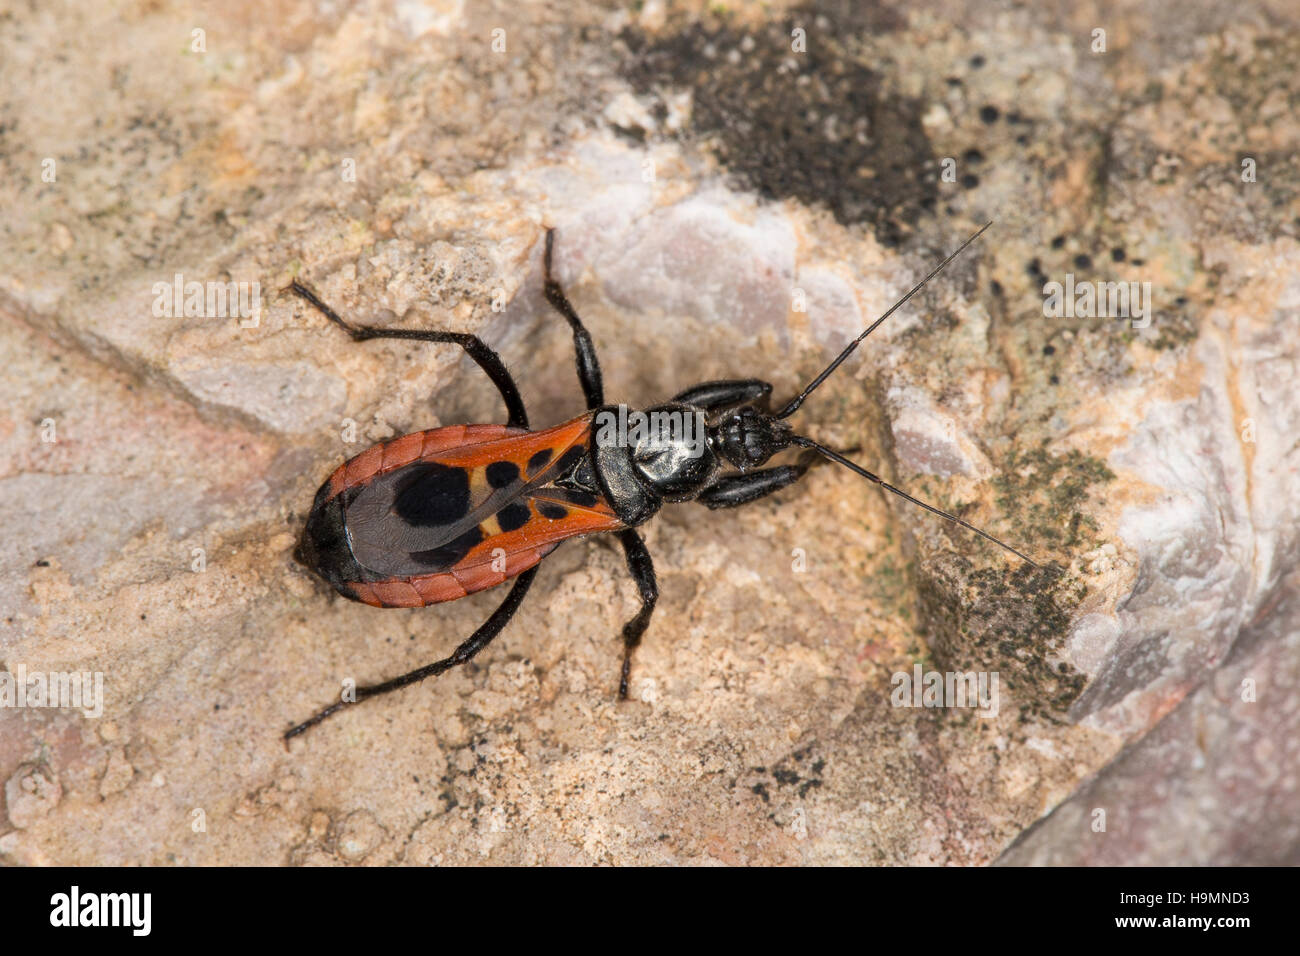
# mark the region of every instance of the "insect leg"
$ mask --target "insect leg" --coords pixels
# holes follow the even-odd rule
[[[402,339],[459,345],[491,379],[504,400],[508,413],[508,426],[527,429],[529,420],[516,383],[496,352],[475,335],[433,330],[411,330],[355,325],[344,320],[309,288],[295,279],[287,289],[311,304],[358,342],[376,338]]]
[[[726,380],[707,382],[692,387],[676,395],[673,400],[703,408],[707,411],[714,411],[753,403],[757,403],[763,410],[767,409],[772,389],[772,384],[756,379]]]
[[[501,632],[517,611],[539,569],[535,566],[518,575],[508,595],[485,622],[448,657],[379,684],[356,688],[355,702],[381,695],[440,674],[471,659],[486,646]],[[325,708],[310,718],[287,731],[283,737],[286,741],[320,723],[349,704],[341,701]]]
[[[602,374],[592,339],[576,312],[568,300],[559,283],[553,276],[552,259],[554,229],[548,229],[545,240],[544,263],[544,294],[550,304],[566,318],[573,332],[578,377],[586,399],[588,409],[594,409],[604,405]]]
[[[624,549],[628,568],[640,591],[642,605],[636,616],[626,623],[623,629],[624,651],[619,690],[620,699],[627,699],[632,653],[639,644],[648,625],[658,598],[658,588],[652,558],[640,535],[634,529],[628,529],[620,533],[619,537]]]
[[[741,474],[723,475],[694,499],[712,509],[735,507],[751,502],[776,492],[798,481],[808,469],[822,460],[816,453],[805,452],[794,465],[781,465]]]

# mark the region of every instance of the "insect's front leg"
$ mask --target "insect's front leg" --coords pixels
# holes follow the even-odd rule
[[[770,383],[756,379],[706,381],[674,396],[673,401],[689,404],[711,412],[753,403],[766,412],[773,387]]]
[[[760,469],[742,474],[730,474],[719,477],[694,500],[712,509],[718,509],[740,506],[774,493],[798,481],[808,469],[822,460],[816,453],[805,452],[794,465],[783,465]]]

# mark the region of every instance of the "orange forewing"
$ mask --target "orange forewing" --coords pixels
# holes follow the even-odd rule
[[[567,515],[555,520],[539,514],[533,501],[548,498],[545,487],[520,499],[530,504],[531,516],[527,523],[513,531],[491,534],[448,571],[368,583],[356,582],[351,585],[359,601],[379,607],[416,607],[453,600],[494,586],[529,569],[566,538],[619,530],[625,527],[602,498],[589,506],[564,502]],[[341,466],[331,478],[331,489],[336,493],[363,483],[382,473],[419,460],[474,470],[499,461],[513,462],[528,479],[528,463],[540,452],[550,450],[549,465],[575,445],[585,446],[591,439],[591,413],[536,433],[494,425],[458,425],[410,434],[372,448]]]

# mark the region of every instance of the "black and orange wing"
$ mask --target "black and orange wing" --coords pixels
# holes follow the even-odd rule
[[[320,491],[305,537],[329,538],[332,553],[345,546],[348,553],[327,555],[338,560],[316,561],[317,568],[343,594],[375,606],[415,607],[451,600],[497,585],[533,566],[565,539],[624,528],[602,497],[553,484],[587,453],[591,439],[591,413],[537,433],[495,425],[458,425],[408,435],[373,447],[340,467]]]

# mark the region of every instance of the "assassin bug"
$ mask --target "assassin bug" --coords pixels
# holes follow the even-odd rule
[[[296,279],[289,287],[357,341],[386,338],[457,344],[482,368],[500,392],[509,414],[506,425],[454,425],[411,434],[374,446],[338,467],[317,494],[294,557],[346,597],[378,607],[416,607],[452,600],[515,579],[509,593],[485,622],[448,657],[378,684],[356,688],[355,701],[374,697],[442,673],[473,658],[499,634],[519,608],[534,579],[539,561],[566,539],[599,533],[616,534],[640,593],[641,609],[623,628],[624,650],[618,696],[626,699],[632,654],[647,628],[658,594],[652,559],[636,527],[648,521],[665,503],[697,501],[712,509],[741,506],[793,484],[818,460],[834,461],[908,501],[980,535],[1037,567],[1027,556],[954,515],[924,503],[784,423],[871,333],[992,225],[977,231],[843,350],[811,383],[776,412],[770,411],[771,384],[757,379],[714,381],[693,386],[648,412],[703,422],[703,440],[641,433],[636,440],[600,441],[597,423],[619,414],[619,407],[605,405],[601,372],[592,340],[552,272],[554,229],[545,233],[544,297],[570,323],[587,413],[554,427],[532,432],[518,388],[497,354],[473,334],[360,326],[347,322]],[[339,701],[288,730],[286,741],[342,709]],[[796,463],[762,468],[773,455],[792,446],[805,450]]]

